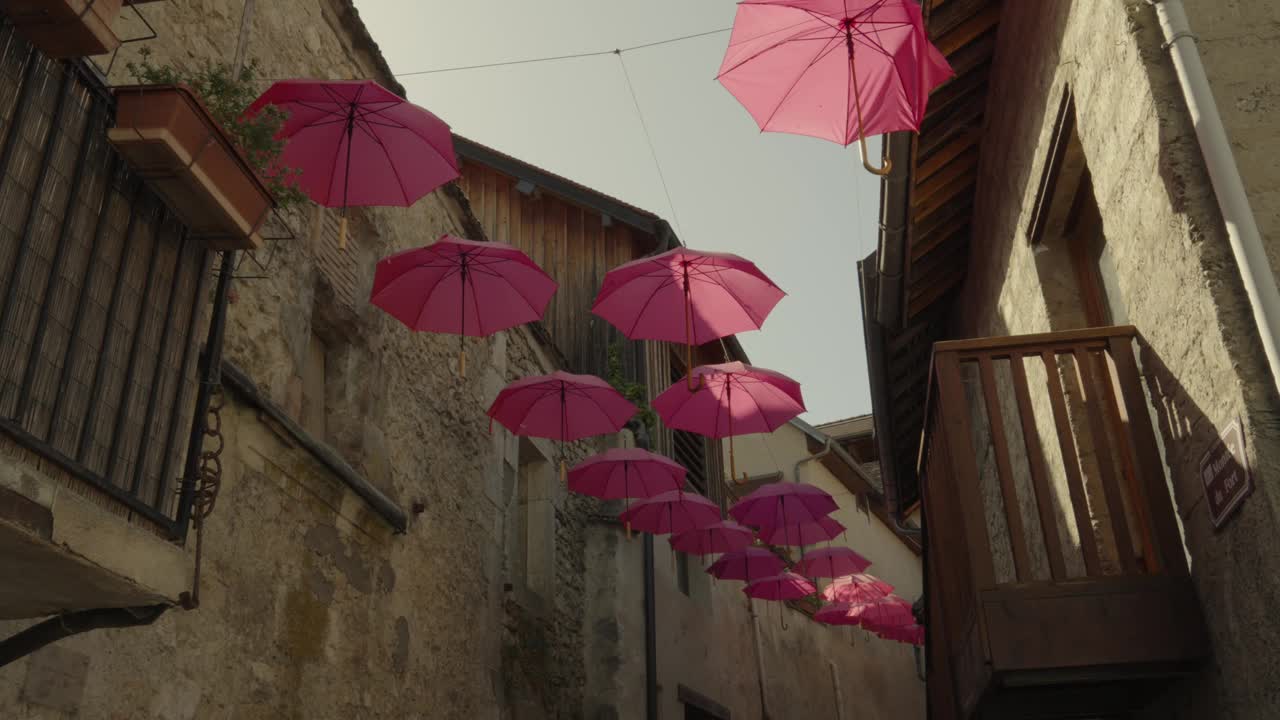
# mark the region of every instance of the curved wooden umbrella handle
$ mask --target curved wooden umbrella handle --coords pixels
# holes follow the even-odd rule
[[[871,173],[877,176],[882,177],[889,175],[892,170],[893,165],[891,159],[887,157],[884,158],[884,164],[882,168],[877,168],[870,164],[868,156],[867,145],[865,137],[860,137],[861,153],[862,163],[864,168]]]
[[[892,161],[886,157],[883,167],[877,168],[870,163],[868,150],[865,136],[860,94],[856,70],[855,53],[851,35],[848,40],[848,50],[850,70],[853,87],[854,101],[858,125],[858,134],[860,145],[862,162],[865,169],[876,176],[883,177],[887,176],[892,170]]]

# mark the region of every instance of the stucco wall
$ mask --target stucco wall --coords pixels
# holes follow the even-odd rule
[[[1069,83],[1075,96],[1078,129],[1128,321],[1142,332],[1141,365],[1152,395],[1154,414],[1214,647],[1214,661],[1160,717],[1269,717],[1277,713],[1280,661],[1273,652],[1278,632],[1269,615],[1280,599],[1280,557],[1275,552],[1280,496],[1275,392],[1261,359],[1256,335],[1188,117],[1151,8],[1143,3],[1108,0],[1080,0],[1056,3],[1005,3],[991,84],[984,146],[968,278],[956,322],[963,336],[1029,333],[1052,328],[1044,281],[1025,238],[1040,173],[1048,153],[1054,115],[1065,84]],[[1274,2],[1187,2],[1193,28],[1202,35],[1210,75],[1228,122],[1264,234],[1275,233],[1276,135],[1263,110],[1274,96],[1274,40],[1279,30]],[[1239,416],[1243,420],[1258,489],[1228,526],[1218,533],[1211,528],[1198,478],[1198,461],[1220,430]]]

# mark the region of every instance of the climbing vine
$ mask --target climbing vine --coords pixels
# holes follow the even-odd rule
[[[656,431],[657,417],[647,402],[647,391],[644,385],[627,379],[624,372],[622,360],[623,342],[618,341],[610,345],[608,350],[607,375],[608,382],[639,409],[637,416],[644,424],[650,435]]]

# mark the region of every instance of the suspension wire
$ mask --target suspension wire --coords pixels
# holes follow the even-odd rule
[[[672,221],[678,233],[683,234],[676,209],[649,130],[621,50],[615,52],[618,58],[631,98],[651,155],[672,215]]]

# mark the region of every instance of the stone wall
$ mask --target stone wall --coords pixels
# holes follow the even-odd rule
[[[1078,130],[1128,320],[1142,333],[1140,358],[1195,577],[1211,631],[1215,658],[1157,717],[1246,718],[1274,716],[1279,706],[1280,666],[1273,651],[1279,632],[1269,614],[1280,599],[1280,557],[1275,553],[1280,513],[1280,454],[1276,398],[1186,109],[1151,8],[1144,3],[1110,0],[1079,0],[1053,3],[1005,3],[987,113],[986,144],[982,158],[969,275],[956,320],[963,337],[1043,332],[1053,327],[1048,285],[1025,238],[1041,170],[1048,153],[1055,112],[1066,84],[1074,92]],[[1200,33],[1208,67],[1265,236],[1276,229],[1277,138],[1273,124],[1261,121],[1274,94],[1274,42],[1280,30],[1274,2],[1243,0],[1239,2],[1187,2],[1193,29]],[[1242,419],[1258,489],[1223,531],[1212,530],[1198,476],[1198,461],[1220,431],[1237,417]]]
[[[515,555],[528,553],[531,535],[511,532],[524,512],[505,467],[520,467],[522,451],[557,459],[560,449],[537,440],[523,447],[500,427],[491,428],[483,412],[508,381],[557,369],[559,353],[527,327],[468,343],[470,373],[457,377],[457,338],[413,333],[367,303],[374,261],[395,251],[426,244],[445,232],[474,237],[476,224],[461,193],[441,190],[408,209],[377,209],[354,213],[350,250],[356,280],[346,303],[321,265],[315,218],[308,210],[288,217],[299,238],[278,243],[265,269],[247,260],[236,283],[229,314],[225,357],[250,377],[266,400],[303,425],[304,408],[317,402],[327,421],[322,438],[362,476],[412,514],[408,532],[400,536],[333,472],[246,398],[227,390],[223,488],[207,530],[200,609],[170,611],[149,628],[95,632],[64,641],[0,672],[0,718],[374,718],[573,717],[583,703],[584,516],[594,508],[587,500],[568,497],[554,475],[536,512],[552,539],[536,548],[551,573],[542,605],[527,602],[512,578]],[[349,5],[339,0],[275,0],[258,3],[249,48],[264,77],[379,78],[376,50],[361,44]],[[200,0],[144,7],[159,36],[146,44],[156,62],[192,66],[207,60],[231,61],[240,28],[242,0]],[[317,348],[315,334],[322,337],[324,364],[320,396],[308,397],[308,363]],[[127,81],[124,67],[140,45],[131,45],[114,64],[112,80]],[[570,463],[590,450],[588,442],[563,449]],[[15,632],[27,623],[3,623],[0,637]]]

